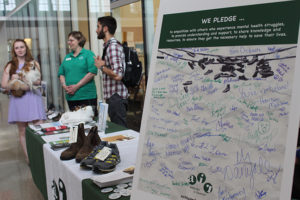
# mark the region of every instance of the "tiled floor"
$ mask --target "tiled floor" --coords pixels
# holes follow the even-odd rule
[[[31,173],[29,167],[26,163],[25,158],[21,149],[19,143],[17,128],[15,125],[8,125],[7,121],[8,97],[4,94],[0,94],[0,159],[0,200],[43,200],[44,198],[36,187],[32,180]]]

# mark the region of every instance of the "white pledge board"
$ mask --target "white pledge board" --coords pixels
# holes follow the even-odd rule
[[[170,199],[175,200],[207,200],[240,199],[246,200],[275,199],[285,200],[290,199],[299,122],[299,79],[300,75],[299,66],[299,1],[248,0],[236,2],[217,0],[206,1],[202,0],[161,0],[156,33],[152,55],[147,92],[143,115],[136,168],[131,199],[136,200]]]

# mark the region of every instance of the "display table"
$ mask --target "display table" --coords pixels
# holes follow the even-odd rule
[[[49,185],[49,171],[52,171],[46,168],[58,169],[52,173],[56,176],[65,176],[65,182],[72,180],[75,186],[73,187],[80,187],[79,189],[73,188],[71,189],[74,190],[82,191],[82,199],[107,199],[107,195],[101,193],[99,188],[88,178],[96,174],[90,171],[81,170],[78,163],[75,163],[74,159],[70,161],[63,161],[59,160],[59,155],[62,150],[55,152],[50,149],[50,145],[45,143],[41,136],[34,133],[34,131],[27,127],[26,132],[27,150],[30,163],[30,167],[33,179],[37,187],[41,192],[45,199],[55,199],[55,185],[59,190],[61,196],[61,191],[62,184],[67,184],[61,182],[60,179],[56,180],[55,179],[51,180],[54,184]],[[108,122],[108,127],[106,131],[107,136],[114,135],[113,133],[126,130],[125,128],[110,122]],[[73,199],[72,196],[74,194],[68,194],[69,199]],[[122,197],[119,199],[129,199],[129,197]],[[53,191],[49,192],[49,187],[54,189]],[[71,171],[70,168],[74,168],[76,170]],[[48,191],[47,188],[47,177],[48,179]],[[132,155],[135,160],[136,155]],[[48,163],[46,167],[44,164]],[[122,154],[120,159],[122,160]],[[44,157],[44,152],[46,156]],[[48,170],[46,173],[46,169]]]

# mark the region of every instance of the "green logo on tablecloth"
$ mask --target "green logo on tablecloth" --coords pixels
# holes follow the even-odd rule
[[[56,181],[54,180],[53,179],[51,187],[54,193],[53,194],[54,199],[56,200],[60,200],[60,197],[62,197],[62,200],[67,200],[67,195],[64,183],[59,177],[58,183],[58,187]]]
[[[51,188],[53,189],[54,193],[54,198],[55,200],[59,200],[59,193],[57,185],[54,179],[52,182],[52,184]]]

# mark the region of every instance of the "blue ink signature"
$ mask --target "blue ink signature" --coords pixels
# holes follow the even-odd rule
[[[267,194],[267,192],[264,192],[262,189],[261,191],[257,191],[256,194],[256,196],[257,200],[263,199]]]

